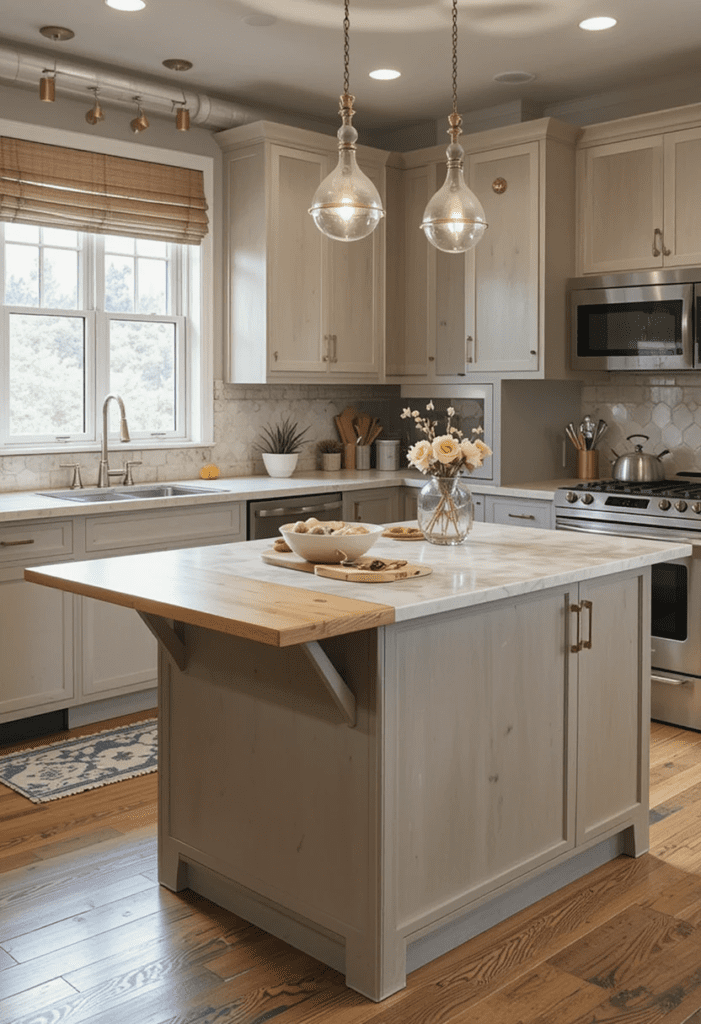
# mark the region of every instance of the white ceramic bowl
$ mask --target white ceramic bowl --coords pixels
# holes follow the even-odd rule
[[[279,528],[281,534],[293,552],[308,561],[315,563],[338,563],[344,560],[353,560],[365,554],[373,545],[384,529],[384,526],[364,523],[363,527],[369,532],[345,535],[296,533],[287,525]]]

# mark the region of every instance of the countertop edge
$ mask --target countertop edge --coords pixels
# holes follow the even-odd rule
[[[199,479],[155,481],[159,484],[182,484],[203,488],[203,493],[175,497],[91,502],[80,502],[43,496],[42,491],[24,491],[0,492],[0,524],[34,520],[80,517],[165,508],[183,508],[226,501],[235,502],[288,497],[310,493],[318,494],[402,486],[420,488],[427,480],[419,474],[404,470],[384,472],[374,470],[364,473],[360,471],[342,471],[336,475],[319,471],[284,479],[260,476],[221,478],[213,481]],[[504,486],[477,479],[466,478],[466,484],[473,493],[547,501],[552,500],[557,488],[575,483],[572,479],[536,482]],[[213,493],[205,492],[204,488],[212,489]]]

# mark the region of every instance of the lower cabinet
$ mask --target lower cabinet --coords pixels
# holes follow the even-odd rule
[[[400,520],[400,503],[399,490],[396,486],[386,488],[366,489],[343,493],[343,519],[347,522],[362,522],[378,524],[392,523]]]
[[[591,846],[625,829],[625,852],[638,855],[648,848],[649,694],[649,570],[639,570],[436,616],[418,627],[415,620],[401,624],[389,656],[396,661],[387,713],[396,723],[397,750],[393,752],[397,828],[402,839],[398,864],[399,922],[406,931],[418,931],[430,920],[458,912],[560,856]]]
[[[73,598],[62,592],[28,583],[22,577],[23,569],[19,568],[10,575],[5,570],[0,577],[0,722],[62,709],[75,703],[75,684],[73,640]]]
[[[0,723],[152,689],[157,685],[157,646],[154,638],[135,611],[26,582],[23,577],[24,566],[245,540],[245,519],[242,502],[221,502],[150,510],[100,514],[63,520],[28,521],[0,526]]]
[[[554,510],[553,501],[549,499],[523,499],[518,497],[508,496],[503,497],[490,495],[486,497],[485,521],[501,525],[524,526],[534,528],[549,529],[554,527]]]
[[[87,598],[76,598],[79,619],[78,630],[80,638],[79,649],[81,653],[81,693],[84,700],[97,700],[157,686],[157,642],[136,612],[130,609]]]
[[[573,635],[568,648],[581,647],[569,656],[575,660],[578,682],[577,812],[576,841],[579,845],[609,830],[636,808],[648,805],[650,646],[643,624],[650,621],[649,603],[646,599],[647,578],[641,574],[627,577],[604,578],[581,584],[570,608],[570,620]]]

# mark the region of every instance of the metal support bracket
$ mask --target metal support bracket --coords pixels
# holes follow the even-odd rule
[[[318,641],[310,641],[300,645],[300,649],[308,660],[344,718],[348,726],[352,728],[356,725],[356,701],[355,696],[321,647]]]
[[[139,611],[138,614],[149,630],[163,647],[173,663],[179,670],[184,671],[187,665],[187,652],[184,644],[178,632],[178,623],[150,613]]]

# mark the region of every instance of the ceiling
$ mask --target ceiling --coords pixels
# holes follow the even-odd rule
[[[3,0],[2,42],[161,78],[168,83],[258,107],[269,106],[335,122],[338,96],[343,86],[343,1],[331,0],[148,0],[145,10],[126,14],[106,7],[102,0]],[[701,3],[697,0],[459,0],[459,108],[462,114],[519,99],[546,106],[700,69],[701,51]],[[356,127],[399,125],[447,116],[451,106],[451,0],[350,0],[350,86],[356,97]],[[596,13],[617,17],[617,27],[605,32],[584,32],[577,22]],[[526,70],[537,76],[529,85],[503,85],[493,80],[496,73]],[[57,44],[40,36],[39,28],[48,24],[72,28],[75,38]],[[394,67],[403,73],[397,81],[377,82],[367,76],[376,67]],[[166,71],[160,61],[173,57],[190,59],[194,68],[184,73]]]

